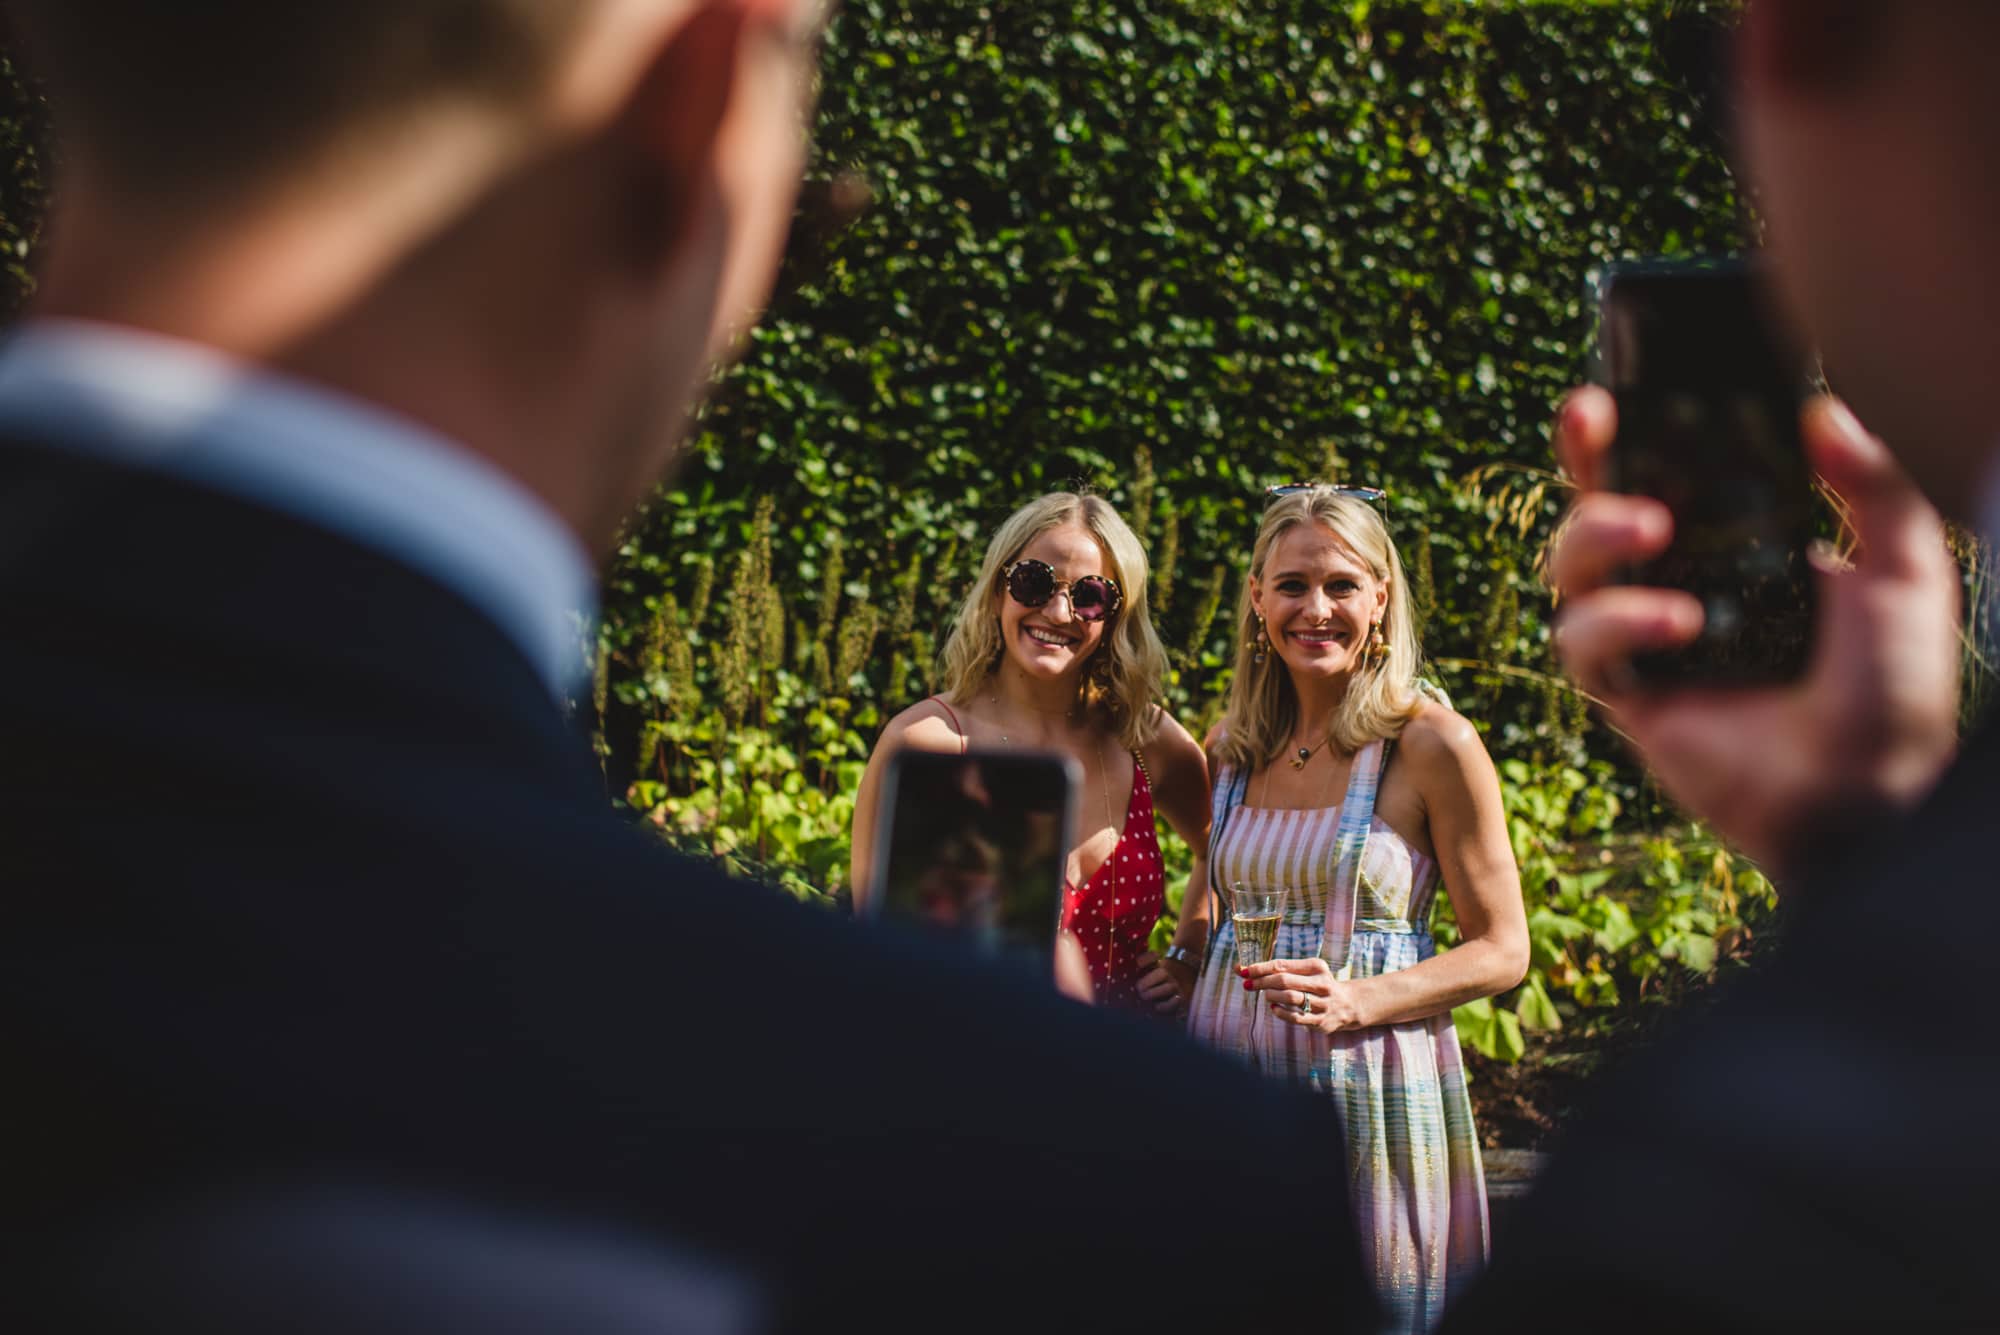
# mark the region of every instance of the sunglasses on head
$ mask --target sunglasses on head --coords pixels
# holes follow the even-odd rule
[[[1104,620],[1116,612],[1122,603],[1122,593],[1115,581],[1101,576],[1086,576],[1074,581],[1059,580],[1051,566],[1039,560],[1021,559],[1007,565],[1002,572],[1008,594],[1017,603],[1030,609],[1045,606],[1060,591],[1067,594],[1072,610],[1079,619],[1091,622]]]
[[[1325,484],[1314,482],[1292,482],[1266,487],[1264,493],[1266,507],[1287,496],[1314,491],[1328,491],[1336,494],[1352,496],[1371,503],[1380,503],[1386,500],[1388,494],[1383,488],[1340,484]]]

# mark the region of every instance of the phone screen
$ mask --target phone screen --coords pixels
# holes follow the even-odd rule
[[[936,928],[959,932],[989,951],[1050,957],[1055,949],[1071,828],[1071,795],[1076,783],[1073,762],[1057,755],[972,751],[959,756],[907,751],[893,755],[888,769],[871,907]]]
[[[1661,556],[1621,573],[1627,583],[1684,589],[1701,600],[1705,624],[1698,640],[1683,649],[1636,656],[1630,666],[1647,683],[1761,684],[1791,680],[1805,671],[1815,631],[1815,588],[1808,552],[1815,533],[1815,496],[1797,428],[1807,361],[1775,324],[1752,266],[1740,260],[1695,262],[1640,261],[1610,265],[1600,279],[1599,373],[1617,401],[1618,429],[1606,463],[1611,489],[1658,498],[1672,511],[1675,537]]]

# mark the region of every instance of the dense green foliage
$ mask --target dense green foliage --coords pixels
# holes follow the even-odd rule
[[[865,176],[875,205],[845,236],[794,247],[786,291],[706,417],[688,474],[635,531],[618,578],[613,645],[624,655],[663,588],[688,598],[702,564],[740,554],[754,498],[775,499],[787,605],[819,599],[825,570],[841,560],[840,607],[878,625],[851,629],[867,671],[834,682],[861,702],[899,704],[921,690],[934,642],[988,532],[1020,500],[1056,486],[1087,485],[1119,502],[1155,552],[1164,636],[1179,650],[1173,702],[1195,716],[1214,698],[1227,647],[1211,606],[1233,601],[1262,486],[1275,479],[1334,476],[1386,485],[1430,608],[1427,648],[1455,674],[1466,659],[1538,670],[1548,657],[1531,557],[1557,501],[1546,484],[1545,424],[1559,393],[1583,375],[1590,322],[1585,276],[1618,254],[1738,248],[1744,239],[1730,178],[1677,91],[1655,69],[1654,19],[1644,6],[1195,6],[1183,0],[1019,6],[862,4],[846,7],[829,44],[817,170]],[[1510,745],[1569,731],[1533,690],[1446,675]],[[818,617],[798,617],[791,644],[825,638]],[[914,569],[919,596],[908,605],[890,586]]]
[[[1562,497],[1547,468],[1544,426],[1561,391],[1585,373],[1591,268],[1618,255],[1734,249],[1745,239],[1735,188],[1669,56],[1708,5],[1625,5],[1068,0],[1003,6],[960,0],[848,0],[829,38],[810,187],[774,308],[704,414],[683,473],[631,528],[609,583],[596,706],[612,786],[677,842],[815,898],[844,881],[852,792],[880,722],[929,690],[934,654],[991,528],[1022,500],[1054,487],[1088,486],[1118,503],[1152,551],[1161,630],[1174,655],[1167,704],[1199,733],[1226,688],[1230,617],[1265,483],[1307,476],[1384,484],[1421,607],[1433,670],[1495,751],[1533,919],[1535,971],[1516,994],[1460,1012],[1461,1032],[1487,1054],[1518,1053],[1521,1034],[1701,972],[1769,899],[1764,880],[1657,805],[1550,669],[1547,606],[1534,566]],[[9,78],[1,118],[0,237],[14,306],[44,197],[45,108]],[[873,203],[845,232],[830,217],[859,179]],[[1184,871],[1189,852],[1169,837],[1169,864]]]
[[[618,785],[672,832],[811,894],[844,880],[850,794],[879,723],[929,689],[934,654],[990,531],[1015,505],[1049,488],[1086,486],[1118,502],[1153,553],[1161,632],[1174,654],[1168,703],[1198,733],[1226,689],[1232,609],[1265,484],[1304,476],[1384,484],[1422,609],[1432,669],[1503,761],[1510,816],[1535,918],[1535,971],[1519,994],[1460,1015],[1469,1039],[1491,1054],[1518,1051],[1518,1023],[1555,1025],[1564,1007],[1615,1004],[1670,962],[1705,970],[1716,936],[1768,901],[1768,885],[1649,800],[1552,671],[1537,556],[1563,499],[1547,467],[1545,424],[1562,392],[1586,373],[1591,270],[1614,256],[1739,249],[1746,231],[1732,181],[1684,81],[1665,71],[1682,25],[1708,21],[1702,7],[1277,3],[1252,7],[1173,0],[1086,0],[1011,6],[853,0],[829,39],[814,174],[776,305],[705,415],[684,475],[633,528],[611,582],[603,679],[608,763]],[[836,236],[823,201],[855,176],[868,182],[873,207]]]
[[[28,260],[40,227],[47,196],[47,172],[44,158],[49,140],[48,108],[44,99],[21,78],[12,61],[0,53],[0,318],[14,314],[33,285]]]

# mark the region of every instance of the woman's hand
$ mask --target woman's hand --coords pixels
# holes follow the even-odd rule
[[[1190,1001],[1195,981],[1195,973],[1192,967],[1181,961],[1163,961],[1155,952],[1148,951],[1139,956],[1138,963],[1141,973],[1136,985],[1137,995],[1162,1015],[1173,1015],[1185,1010]]]
[[[1330,965],[1320,957],[1296,960],[1276,960],[1237,969],[1246,990],[1259,993],[1275,1015],[1290,1024],[1331,1034],[1366,1027],[1369,1022],[1358,1007],[1354,983],[1337,979]]]

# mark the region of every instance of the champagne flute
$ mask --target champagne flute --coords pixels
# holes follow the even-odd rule
[[[1235,934],[1235,952],[1238,968],[1266,962],[1273,958],[1286,895],[1286,888],[1252,887],[1239,882],[1231,886],[1231,916]]]
[[[1254,887],[1238,882],[1231,886],[1231,919],[1234,930],[1236,963],[1240,969],[1273,959],[1286,895],[1285,888]],[[1269,1036],[1261,993],[1247,996],[1250,1006],[1244,1038],[1252,1067],[1260,1067],[1264,1061],[1264,1048]]]

